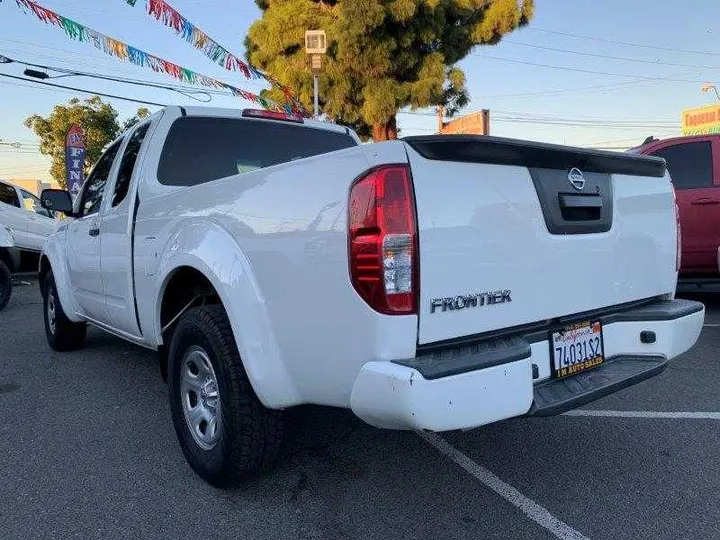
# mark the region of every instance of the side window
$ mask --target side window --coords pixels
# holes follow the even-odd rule
[[[707,141],[679,144],[660,149],[650,154],[659,157],[665,158],[672,181],[677,190],[712,187],[713,183],[713,164],[711,143]]]
[[[41,206],[40,200],[34,195],[24,190],[21,190],[21,194],[23,199],[23,206],[25,210],[36,213],[43,216],[47,217],[51,217],[49,211],[45,209]]]
[[[141,147],[150,125],[151,124],[147,123],[139,127],[131,136],[128,142],[124,153],[120,165],[112,202],[112,208],[118,205],[124,200],[128,193],[132,176]]]
[[[120,147],[121,141],[118,141],[107,150],[101,157],[95,166],[92,172],[85,182],[82,193],[82,197],[79,209],[81,215],[85,216],[93,214],[99,211],[102,202],[103,192],[112,168],[113,163]]]
[[[0,183],[0,202],[3,203],[20,208],[20,203],[18,199],[17,193],[14,187],[4,184]]]

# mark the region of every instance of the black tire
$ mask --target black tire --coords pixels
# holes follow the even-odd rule
[[[84,343],[88,326],[84,323],[76,323],[68,319],[63,309],[59,299],[54,278],[52,272],[48,272],[44,279],[43,286],[43,307],[46,335],[49,346],[56,351],[71,351],[80,348]],[[51,305],[54,309],[54,328],[51,324]]]
[[[169,394],[172,419],[181,448],[192,469],[210,484],[219,487],[231,487],[254,475],[271,467],[279,455],[284,439],[284,416],[282,412],[264,407],[253,390],[243,366],[228,318],[221,304],[190,309],[179,319],[172,335],[169,351]],[[205,447],[196,439],[203,434],[193,435],[186,407],[191,407],[193,390],[183,387],[183,373],[192,372],[193,354],[198,354],[198,350],[202,351],[201,362],[209,361],[213,370],[203,372],[215,376],[219,393],[219,419],[215,423],[219,427],[214,441],[205,441]],[[194,404],[206,402],[207,394],[195,393]],[[197,428],[202,431],[202,421]],[[212,429],[206,424],[205,430]]]
[[[10,271],[4,262],[0,261],[0,310],[4,309],[8,303],[10,299],[12,290],[12,280]]]

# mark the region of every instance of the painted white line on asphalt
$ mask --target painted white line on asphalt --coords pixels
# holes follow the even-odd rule
[[[418,435],[477,479],[483,484],[519,509],[535,522],[552,533],[558,538],[564,540],[589,540],[588,538],[565,523],[551,515],[548,510],[528,498],[512,486],[506,483],[487,469],[476,463],[459,450],[450,445],[445,439],[435,433],[422,431],[417,431]]]
[[[720,412],[667,412],[645,411],[623,411],[601,410],[572,410],[562,414],[567,416],[586,417],[632,418],[665,419],[690,419],[713,420],[720,420]]]
[[[707,324],[703,324],[703,327],[720,328],[720,324],[715,324],[709,323]]]

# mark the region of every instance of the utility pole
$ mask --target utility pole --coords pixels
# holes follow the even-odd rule
[[[313,75],[314,81],[314,114],[315,118],[319,118],[319,71],[314,71]]]
[[[310,58],[310,62],[313,75],[314,97],[314,116],[317,120],[319,116],[319,75],[322,69],[323,56],[327,53],[326,32],[323,30],[309,30],[305,32],[306,52]]]

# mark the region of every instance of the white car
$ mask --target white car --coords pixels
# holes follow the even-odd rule
[[[181,447],[193,470],[214,485],[228,485],[262,469],[277,456],[287,409],[303,403],[349,408],[363,420],[378,427],[440,431],[475,427],[518,416],[558,414],[658,374],[697,341],[704,320],[704,305],[674,298],[679,238],[674,193],[662,159],[487,137],[465,136],[416,137],[364,146],[349,129],[269,112],[170,107],[150,117],[112,144],[90,174],[74,207],[67,192],[43,191],[43,206],[73,214],[47,242],[40,264],[47,338],[52,349],[69,350],[82,346],[87,322],[158,353],[168,383],[172,416]]]
[[[27,191],[11,184],[0,181],[0,309],[3,309],[9,300],[11,292],[11,273],[26,270],[37,270],[38,258],[47,237],[57,229],[58,223],[51,212],[41,206],[39,198]]]

